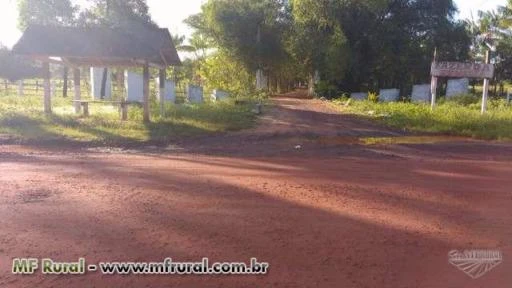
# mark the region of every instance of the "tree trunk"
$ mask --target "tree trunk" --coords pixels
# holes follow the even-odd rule
[[[315,79],[315,72],[311,72],[313,73],[310,73],[308,83],[308,96],[312,97],[316,96],[315,87],[316,82]]]
[[[124,81],[125,83],[124,74],[124,70],[122,69],[118,69],[116,78],[117,82],[117,88],[119,91],[123,91],[124,89]]]

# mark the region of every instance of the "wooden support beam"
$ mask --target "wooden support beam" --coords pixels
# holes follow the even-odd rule
[[[128,103],[123,100],[120,104],[121,112],[121,119],[122,121],[126,121],[128,118]]]
[[[159,87],[160,107],[160,113],[162,118],[165,118],[165,98],[166,74],[166,69],[160,69],[159,72]]]
[[[22,97],[23,95],[24,97],[24,82],[23,80],[19,80],[18,83],[18,96]]]
[[[75,68],[73,69],[74,85],[74,100],[76,101],[80,101],[81,99],[81,77],[80,73],[81,73],[79,68]],[[81,107],[80,102],[74,102],[75,113],[79,115],[81,111]]]
[[[483,116],[487,111],[489,87],[490,83],[490,79],[485,77],[483,87],[483,91],[481,113]],[[490,50],[487,50],[486,52],[486,56],[485,63],[488,64],[490,63]]]
[[[149,66],[148,62],[145,62],[143,69],[143,117],[143,121],[146,123],[150,122],[150,104],[149,93],[150,95],[149,86],[150,77],[149,72]]]
[[[66,98],[68,93],[68,76],[69,68],[65,66],[63,68],[63,97]]]
[[[88,117],[90,115],[89,112],[89,103],[87,102],[82,102],[81,104],[83,107],[83,113],[85,117]]]
[[[48,114],[52,113],[51,100],[51,96],[50,79],[51,75],[50,74],[50,67],[49,62],[44,62],[42,66],[43,70],[44,80],[44,112]]]

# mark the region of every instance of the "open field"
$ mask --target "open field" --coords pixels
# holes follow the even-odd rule
[[[390,103],[376,103],[368,101],[352,101],[349,106],[344,105],[345,101],[334,101],[336,108],[346,113],[353,113],[370,119],[374,119],[393,128],[416,132],[425,132],[456,136],[465,136],[479,139],[498,140],[512,140],[512,106],[508,105],[505,100],[490,101],[488,114],[482,116],[480,110],[480,103],[467,103],[469,99],[463,97],[455,101],[441,101],[435,110],[432,112],[430,105],[424,104],[402,103],[398,102]]]
[[[7,287],[212,287],[391,287],[446,288],[506,287],[512,283],[512,265],[508,258],[512,253],[512,215],[509,210],[512,205],[512,145],[451,137],[426,136],[422,138],[352,115],[339,113],[320,100],[277,98],[254,129],[219,135],[206,135],[160,148],[120,149],[80,148],[57,145],[47,148],[32,146],[0,145],[0,271],[10,271],[13,257],[47,257],[70,262],[84,256],[90,264],[102,261],[161,261],[168,256],[177,261],[197,261],[207,256],[213,261],[248,261],[252,256],[270,264],[270,274],[263,276],[103,276],[98,273],[89,273],[83,276],[18,276],[2,274],[0,285]],[[454,249],[498,249],[506,256],[503,263],[479,279],[473,280],[448,262],[448,252]],[[384,145],[375,139],[397,139]]]
[[[15,96],[0,96],[0,133],[17,142],[50,142],[56,140],[116,145],[145,142],[156,143],[165,143],[184,136],[194,136],[217,132],[223,132],[237,130],[253,126],[255,117],[251,112],[251,105],[237,105],[232,101],[224,103],[209,103],[201,105],[168,105],[166,113],[169,117],[163,119],[158,116],[153,117],[153,122],[149,124],[142,124],[142,108],[130,106],[129,111],[129,121],[124,122],[120,121],[120,115],[117,107],[97,104],[92,104],[89,108],[92,114],[87,118],[75,115],[70,98],[54,97],[53,108],[55,114],[48,116],[42,112],[42,97],[34,96],[19,97]],[[152,109],[154,116],[159,114],[159,107],[155,104]]]

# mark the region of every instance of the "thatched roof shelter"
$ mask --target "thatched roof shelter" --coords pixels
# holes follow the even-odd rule
[[[61,61],[70,66],[142,66],[147,61],[150,66],[162,68],[164,67],[182,65],[168,29],[144,27],[134,27],[129,29],[120,29],[93,27],[89,28],[39,26],[28,27],[19,41],[13,48],[14,53],[43,61]]]
[[[49,62],[55,62],[74,68],[75,96],[75,109],[79,113],[80,89],[80,66],[113,67],[143,67],[143,94],[144,122],[150,122],[149,91],[149,83],[150,79],[149,67],[155,67],[160,69],[160,83],[165,83],[166,67],[182,65],[168,29],[164,29],[140,25],[134,25],[128,28],[119,29],[100,27],[70,27],[40,26],[34,25],[27,29],[17,44],[13,48],[13,53],[41,61],[43,65],[44,83],[44,109],[46,113],[51,113],[50,79]],[[160,93],[163,93],[165,84],[160,84]],[[164,109],[163,100],[161,100],[162,115]],[[160,99],[165,99],[162,94]]]

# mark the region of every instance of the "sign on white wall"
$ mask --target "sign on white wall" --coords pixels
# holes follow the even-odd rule
[[[187,96],[188,102],[196,104],[204,102],[203,101],[203,87],[190,84],[188,85]]]
[[[448,80],[446,95],[446,97],[450,98],[451,97],[463,94],[467,94],[469,91],[469,79],[467,78],[464,78],[460,79],[452,79]]]
[[[90,69],[91,81],[91,95],[95,100],[111,100],[112,98],[112,85],[110,71],[107,69],[105,89],[105,94],[103,99],[102,99],[101,94],[102,84],[104,73],[104,68],[100,67],[93,67]]]
[[[165,81],[164,100],[166,102],[175,103],[176,101],[176,96],[175,85],[174,81],[168,80]],[[156,83],[156,86],[159,90],[160,88],[160,79],[158,78],[155,79]],[[160,101],[160,93],[157,93],[158,96],[157,96]]]
[[[230,96],[228,92],[222,90],[216,89],[217,90],[213,90],[212,93],[211,97],[213,101],[221,101],[229,98],[229,96]]]
[[[431,85],[429,84],[425,84],[423,85],[414,85],[411,97],[411,101],[414,102],[430,102],[431,92]]]
[[[143,103],[143,76],[140,74],[133,72],[129,71],[125,71],[125,88],[127,95],[126,100],[129,102],[138,102]]]

